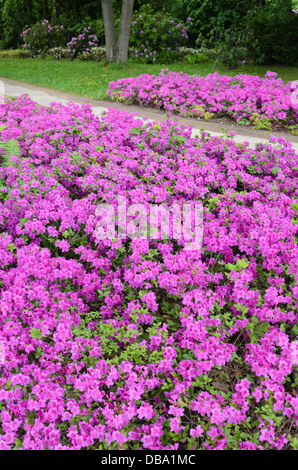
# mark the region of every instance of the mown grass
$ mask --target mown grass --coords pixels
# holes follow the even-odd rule
[[[286,82],[294,80],[298,80],[298,68],[290,67],[243,65],[238,69],[234,70],[227,70],[223,68],[215,68],[212,63],[198,64],[191,64],[183,62],[163,65],[159,64],[154,65],[142,64],[130,61],[127,66],[120,64],[112,64],[105,66],[104,62],[93,62],[57,60],[49,58],[44,59],[34,58],[0,58],[0,77],[17,80],[36,85],[71,93],[92,99],[102,100],[107,99],[106,93],[110,81],[129,77],[133,77],[143,74],[158,74],[162,68],[167,68],[172,71],[180,72],[184,72],[190,75],[200,75],[204,76],[216,71],[222,74],[226,74],[233,76],[239,73],[243,73],[263,77],[268,70],[276,72]]]

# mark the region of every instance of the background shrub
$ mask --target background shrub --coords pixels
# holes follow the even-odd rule
[[[131,37],[131,44],[136,52],[131,55],[140,62],[156,62],[163,63],[186,57],[180,54],[178,47],[185,46],[193,48],[203,46],[204,41],[208,42],[208,49],[217,49],[217,58],[224,61],[227,67],[232,68],[240,61],[251,61],[257,64],[294,66],[298,64],[298,54],[296,45],[298,41],[298,11],[298,0],[211,0],[165,0],[161,2],[157,0],[135,0],[133,25]],[[89,33],[98,37],[97,46],[104,46],[105,40],[101,4],[100,0],[77,0],[73,2],[59,2],[32,0],[0,0],[0,49],[20,48],[23,44],[22,31],[29,29],[25,44],[34,45],[33,55],[45,55],[50,48],[63,47],[81,34],[82,29],[90,28]],[[42,18],[47,18],[50,25],[62,24],[61,39],[42,30],[29,41],[33,25],[42,24]],[[258,50],[249,39],[243,46],[243,39],[239,35],[245,27],[249,28],[255,40],[258,40]],[[113,5],[116,30],[119,28],[122,0],[113,0]],[[203,56],[196,57],[192,54],[185,60],[191,63],[198,63],[205,60]],[[225,33],[229,28],[237,37],[236,44],[225,37]],[[210,38],[210,31],[217,31],[211,43]],[[84,60],[90,60],[89,54],[84,54]],[[219,41],[219,31],[222,32],[221,45]],[[83,49],[74,54],[83,54]]]
[[[74,56],[74,55],[70,50],[69,52],[69,48],[65,47],[57,47],[49,49],[48,54],[49,55],[55,59],[58,60],[63,60],[61,59],[68,60],[72,60]]]
[[[248,27],[244,28],[240,27],[238,28],[224,30],[221,28],[215,28],[211,34],[210,42],[215,44],[216,56],[216,64],[221,64],[225,66],[229,69],[233,69],[238,67],[240,63],[244,63],[249,62],[261,64],[264,60],[259,43],[259,41],[255,36],[253,31]]]
[[[193,64],[197,64],[206,63],[210,61],[210,58],[206,55],[205,54],[200,52],[195,52],[197,53],[187,54],[184,59],[187,63]]]
[[[59,20],[64,26],[65,44],[71,41],[72,37],[77,37],[81,34],[84,29],[89,28],[89,34],[95,35],[98,39],[98,45],[103,46],[105,43],[103,18],[97,19],[91,19],[89,16],[85,17],[80,21],[76,20],[72,18],[64,17],[64,16]]]
[[[32,56],[30,52],[22,49],[10,49],[6,50],[0,50],[0,59],[12,59],[27,58]]]
[[[269,4],[262,9],[257,10],[248,16],[247,21],[254,32],[254,35],[258,38],[262,54],[264,54],[264,64],[275,64],[293,66],[298,64],[298,15],[293,12],[287,1],[282,1]]]
[[[181,21],[186,21],[187,17],[192,17],[192,24],[189,25],[188,36],[189,36],[188,43],[189,47],[194,47],[199,44],[201,37],[207,39],[209,35],[209,32],[215,28],[227,29],[232,28],[238,25],[242,18],[246,16],[247,12],[251,5],[247,0],[174,0],[164,0],[163,3],[164,8]]]
[[[73,53],[74,57],[76,57],[80,54],[88,52],[89,54],[91,47],[96,47],[98,44],[98,39],[95,34],[90,34],[90,31],[91,27],[86,27],[81,34],[78,35],[78,37],[73,37],[71,41],[67,43],[67,45],[69,49],[69,51]]]
[[[212,62],[216,59],[218,54],[216,49],[214,48],[209,48],[204,45],[200,46],[202,47],[197,48],[193,48],[183,47],[179,48],[179,58],[188,62],[189,63],[201,63],[208,62],[206,61]]]
[[[106,59],[106,50],[105,46],[101,46],[97,47],[92,47],[89,51],[85,51],[79,54],[78,54],[77,58],[81,60],[92,61],[98,62],[105,61]]]
[[[188,38],[187,31],[189,27],[174,19],[166,11],[160,11],[155,13],[150,5],[145,5],[139,11],[134,13],[132,22],[130,42],[130,46],[134,48],[134,55],[138,60],[138,62],[149,63],[157,62],[158,63],[168,63],[177,59],[178,55],[179,47],[185,44]],[[190,17],[188,23],[192,23]]]
[[[42,21],[37,23],[31,27],[27,28],[22,32],[22,36],[24,43],[24,48],[30,51],[34,54],[46,53],[50,49],[56,46],[62,45],[63,41],[63,25],[59,26],[51,26],[50,22],[46,18]]]

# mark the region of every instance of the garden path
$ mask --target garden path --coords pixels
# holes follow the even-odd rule
[[[150,108],[144,108],[137,106],[130,106],[115,102],[94,100],[53,89],[38,86],[0,77],[0,96],[7,96],[14,97],[26,94],[34,101],[43,106],[49,106],[51,102],[58,101],[65,105],[70,101],[77,104],[90,103],[95,115],[99,116],[109,108],[115,108],[128,111],[134,114],[138,118],[146,119],[149,121],[159,121],[166,120],[167,116],[165,112],[161,110]],[[298,137],[284,132],[276,131],[270,132],[257,130],[250,128],[244,128],[227,121],[219,120],[205,121],[192,118],[184,118],[178,117],[179,124],[183,125],[192,126],[192,136],[198,135],[202,128],[212,136],[219,136],[223,135],[222,128],[236,133],[234,140],[237,142],[249,142],[249,146],[253,148],[257,142],[268,143],[269,138],[273,135],[282,137],[291,142],[296,152],[298,152]]]

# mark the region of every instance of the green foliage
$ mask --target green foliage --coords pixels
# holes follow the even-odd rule
[[[197,49],[186,47],[180,47],[179,50],[179,57],[186,62],[192,64],[197,64],[202,63],[213,62],[216,58],[217,57],[217,53],[216,49],[214,49],[208,48],[203,45],[201,47]]]
[[[261,57],[258,40],[253,35],[252,31],[248,28],[236,27],[237,28],[225,30],[221,28],[216,28],[211,32],[210,41],[211,45],[215,41],[217,52],[216,65],[221,64],[230,69],[236,69],[240,63],[244,64],[247,62],[260,63]]]
[[[209,62],[210,59],[205,55],[201,53],[196,54],[188,55],[185,58],[186,62],[192,64],[199,64]]]
[[[298,126],[296,125],[289,125],[289,128],[290,132],[294,135],[298,135]]]
[[[183,14],[182,18],[191,17],[193,23],[190,28],[190,43],[194,43],[198,46],[201,46],[202,39],[207,39],[211,30],[218,28],[224,31],[227,29],[237,27],[243,16],[245,16],[249,7],[247,0],[213,0],[212,2],[208,0],[180,0],[181,5],[180,14]]]
[[[59,21],[64,27],[64,31],[66,40],[65,43],[69,42],[73,37],[77,37],[84,29],[90,27],[90,34],[96,35],[96,37],[100,40],[100,44],[104,44],[105,40],[104,33],[104,25],[101,10],[100,8],[94,8],[90,11],[88,15],[84,14],[84,9],[82,8],[74,14],[74,11],[59,16]],[[117,27],[119,20],[118,15],[114,9],[115,26]]]
[[[42,332],[38,329],[32,327],[30,331],[30,335],[34,340],[34,338],[41,339],[42,337]]]
[[[246,258],[242,259],[239,259],[235,265],[229,263],[226,265],[229,270],[237,272],[247,268],[249,265],[249,263]]]
[[[187,26],[183,25],[179,20],[173,19],[169,13],[165,11],[160,11],[155,13],[150,5],[144,5],[139,11],[134,13],[132,20],[130,42],[130,46],[134,48],[135,56],[140,63],[161,63],[172,62],[177,59],[179,46],[184,44],[186,40],[186,32]]]
[[[16,164],[15,163],[11,158],[15,156],[20,157],[21,153],[18,141],[15,139],[10,139],[4,142],[0,141],[0,148],[3,152],[1,156],[2,162],[2,166],[8,167],[9,166],[13,166]],[[0,132],[5,129],[5,126],[1,126],[3,127],[0,127]]]
[[[265,7],[261,9],[257,9],[247,16],[247,22],[254,32],[254,34],[258,39],[260,46],[264,64],[276,64],[292,66],[298,64],[298,54],[297,50],[298,38],[298,15],[292,12],[292,2],[289,0],[274,0],[276,1],[267,2]]]
[[[257,316],[253,316],[250,320],[246,328],[247,328],[250,339],[250,341],[257,344],[259,341],[260,337],[263,337],[268,330],[270,326],[270,324],[264,321],[262,323]]]
[[[106,57],[106,48],[104,47],[92,47],[89,52],[85,51],[81,53],[78,55],[78,59],[86,61],[93,61],[98,62],[105,61]]]
[[[55,47],[48,50],[48,55],[54,59],[59,60],[63,60],[61,59],[68,60],[72,60],[74,56],[73,52],[68,49],[67,47]]]
[[[51,26],[48,20],[43,20],[38,22],[30,28],[28,28],[22,32],[22,37],[24,41],[24,48],[30,51],[34,54],[46,53],[49,49],[53,48],[63,44],[63,34],[61,26]]]
[[[272,121],[266,116],[262,116],[261,114],[257,113],[253,113],[251,116],[251,123],[255,129],[261,129],[270,130],[272,126]]]
[[[21,46],[21,39],[20,35],[26,24],[31,24],[37,21],[35,5],[41,2],[33,1],[30,10],[29,3],[25,0],[2,0],[0,4],[0,25],[1,35],[0,48],[15,48]]]
[[[87,338],[98,337],[100,349],[100,355],[111,364],[119,365],[122,361],[130,361],[136,364],[140,364],[146,361],[150,363],[157,363],[164,358],[162,349],[159,351],[154,350],[150,352],[144,343],[144,337],[148,339],[158,333],[158,325],[148,328],[145,335],[141,326],[137,329],[133,327],[129,328],[126,326],[114,327],[111,321],[103,321],[98,312],[90,312],[81,319],[81,323],[79,327],[72,327],[73,336]],[[94,365],[97,361],[89,355],[88,348],[83,354],[85,361],[88,365]],[[137,313],[145,313],[146,309],[136,309],[131,313],[132,321]],[[88,326],[91,320],[96,323],[91,331]],[[162,330],[162,335],[166,338],[166,333]]]
[[[83,60],[91,60],[95,62],[101,62],[105,61],[106,57],[106,48],[104,47],[91,47],[90,52],[82,52],[82,53],[78,55],[78,59]]]
[[[6,50],[0,50],[0,59],[16,59],[27,58],[31,57],[31,55],[29,51],[26,51],[22,49],[10,49]]]
[[[145,7],[152,12],[146,18],[146,28],[150,22],[152,28],[147,30],[151,37],[155,26],[160,32],[159,37],[160,48],[167,47],[163,51],[166,57],[160,59],[163,63],[173,61],[171,57],[176,51],[176,45],[168,45],[169,38],[161,37],[165,35],[169,36],[167,24],[169,18],[176,18],[182,25],[190,16],[193,20],[189,24],[187,46],[196,47],[201,47],[206,39],[210,40],[210,31],[221,31],[243,29],[247,24],[253,32],[254,37],[259,41],[259,52],[254,50],[254,59],[255,63],[294,65],[298,63],[297,45],[298,39],[298,15],[292,12],[292,8],[298,8],[292,0],[266,0],[263,7],[258,7],[256,0],[177,0],[173,1],[167,0],[160,2],[156,0],[146,0],[146,6],[142,0],[135,0],[134,7],[134,18],[138,18]],[[47,17],[52,24],[64,24],[64,45],[79,34],[86,27],[91,27],[91,33],[97,36],[100,45],[104,45],[105,39],[101,5],[99,1],[91,1],[75,0],[71,2],[55,2],[55,8],[50,0],[38,1],[40,0],[0,0],[0,49],[17,48],[21,46],[21,34],[27,25],[33,25]],[[121,0],[113,0],[113,4],[116,27],[118,29],[121,12]],[[186,59],[189,64],[204,63],[204,57],[190,57]],[[246,60],[240,46],[234,54],[242,57],[236,61]],[[235,67],[235,60],[228,56],[228,62],[228,67]],[[132,34],[130,43],[139,51]],[[246,45],[249,52],[253,49],[249,40]],[[145,55],[136,58],[145,63]],[[219,42],[219,32],[214,37],[215,42]],[[96,60],[86,56],[83,60]],[[217,51],[219,60],[221,52]],[[228,55],[228,47],[224,54]],[[171,51],[166,50],[171,46]],[[160,61],[156,56],[156,62]]]
[[[1,32],[0,41],[0,48],[15,48],[21,46],[21,34],[27,25],[33,25],[44,18],[48,18],[51,23],[55,24],[59,23],[64,25],[65,39],[65,43],[71,40],[72,37],[77,35],[83,27],[91,26],[93,33],[104,40],[103,21],[101,15],[101,11],[100,2],[96,1],[73,0],[72,2],[55,2],[55,4],[49,0],[39,1],[41,0],[0,0],[0,28]]]

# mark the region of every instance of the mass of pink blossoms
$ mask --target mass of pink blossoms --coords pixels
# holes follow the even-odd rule
[[[190,76],[185,73],[172,72],[165,68],[158,76],[146,74],[135,77],[121,79],[116,82],[111,80],[107,93],[112,99],[121,101],[128,104],[136,103],[142,106],[149,106],[163,109],[174,114],[185,116],[204,118],[217,117],[227,117],[239,124],[247,125],[251,123],[256,126],[271,127],[277,124],[282,124],[286,126],[298,126],[298,103],[296,89],[298,82],[284,83],[281,78],[277,78],[277,73],[268,71],[264,78],[242,74],[231,77],[214,72],[205,77],[196,75]]]
[[[137,120],[129,113],[111,109],[101,120],[93,115],[90,105],[54,104],[45,109],[23,96],[0,104],[1,142],[16,138],[22,155],[13,157],[9,166],[0,166],[0,340],[5,350],[0,366],[0,449],[188,449],[297,449],[298,402],[297,389],[298,344],[297,340],[298,274],[297,218],[298,200],[298,156],[289,143],[280,138],[253,150],[246,144],[237,144],[230,138],[209,138],[203,131],[200,137],[191,138],[191,128],[181,127],[173,119],[157,124]],[[97,241],[95,230],[99,216],[94,214],[99,203],[116,204],[118,196],[126,196],[129,203],[166,204],[202,201],[204,209],[204,235],[202,253],[184,250],[184,241],[161,239],[122,239]]]

